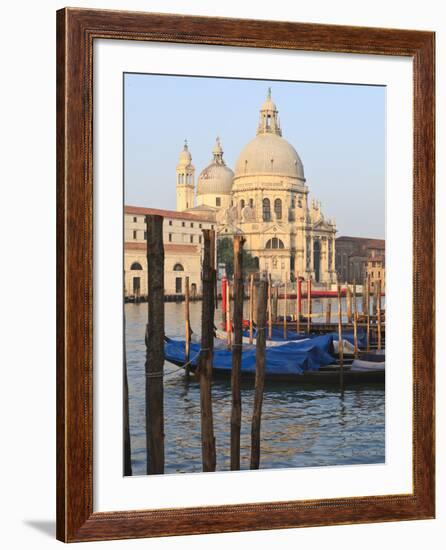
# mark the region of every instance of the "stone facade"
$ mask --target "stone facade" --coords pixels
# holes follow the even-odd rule
[[[126,206],[124,216],[124,274],[125,294],[128,298],[143,297],[147,296],[147,272],[145,216],[149,214],[157,214],[164,217],[163,228],[163,236],[165,256],[165,295],[171,295],[184,294],[185,278],[189,277],[191,295],[200,295],[202,290],[201,283],[202,229],[215,229],[215,222],[208,217],[195,214],[181,213],[175,211],[154,209]]]
[[[380,255],[373,255],[368,258],[366,266],[366,272],[370,279],[370,288],[373,293],[379,280],[381,286],[381,293],[385,293],[385,257]]]
[[[375,239],[345,236],[342,236],[336,239],[336,269],[338,278],[340,282],[357,283],[362,284],[368,271],[373,266],[369,266],[369,262],[373,260],[374,262],[379,261],[382,265],[382,272],[384,275],[385,265],[385,241],[380,239]]]
[[[202,214],[206,212],[216,220],[218,236],[222,237],[242,234],[246,240],[245,248],[258,259],[259,269],[271,273],[273,280],[282,282],[299,276],[310,277],[314,282],[329,285],[336,282],[335,257],[335,240],[336,230],[335,221],[325,218],[319,201],[309,199],[309,189],[306,182],[302,161],[292,145],[283,138],[277,108],[273,101],[269,90],[267,98],[261,107],[257,135],[242,150],[236,163],[234,172],[225,165],[221,144],[218,138],[213,151],[213,161],[199,174],[196,200],[197,206],[187,208],[185,212]],[[177,189],[178,198],[177,204],[184,204],[182,197],[183,189],[180,185]]]

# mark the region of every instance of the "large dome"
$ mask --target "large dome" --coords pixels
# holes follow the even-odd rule
[[[287,176],[304,180],[304,171],[302,162],[298,154],[292,145],[279,135],[275,133],[259,133],[256,137],[245,146],[241,152],[235,166],[235,177],[250,175],[265,174],[270,174],[283,176]]]
[[[223,151],[218,137],[213,152],[213,161],[202,171],[198,177],[197,191],[198,195],[211,194],[230,194],[232,189],[233,180],[234,174],[232,170],[226,166],[223,157]]]

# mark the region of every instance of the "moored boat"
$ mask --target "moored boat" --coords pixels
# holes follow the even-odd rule
[[[336,362],[333,343],[334,339],[333,335],[323,335],[312,338],[308,338],[296,341],[288,341],[278,345],[267,347],[265,351],[265,380],[286,381],[301,383],[339,383],[340,375],[340,366]],[[385,376],[385,363],[376,361],[368,362],[363,360],[359,362],[352,360],[350,364],[344,364],[343,371],[344,383],[361,383],[384,382]],[[230,378],[232,365],[232,351],[221,345],[217,345],[214,350],[213,357],[213,376]],[[165,360],[184,368],[186,364],[184,340],[177,340],[166,338],[165,347]],[[256,349],[254,345],[244,345],[242,353],[242,362],[241,373],[243,378],[254,378],[256,368]],[[200,353],[200,343],[190,342],[190,359],[188,364],[192,373],[197,369]]]

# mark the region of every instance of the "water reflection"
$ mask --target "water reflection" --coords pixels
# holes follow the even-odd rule
[[[300,387],[287,383],[266,383],[262,419],[261,468],[303,467],[348,464],[384,463],[385,454],[384,411],[384,390],[382,385],[355,386],[347,387],[342,398],[336,387]],[[183,371],[170,363],[165,364],[165,437],[166,473],[201,472],[199,385],[194,381],[186,382]],[[127,304],[125,308],[130,404],[130,422],[133,474],[138,475],[146,473],[144,382],[144,365],[145,355],[144,334],[147,311],[147,304]],[[230,426],[230,407],[231,395],[229,382],[219,380],[213,383],[213,406],[218,470],[229,470]],[[253,382],[243,382],[242,390],[241,469],[248,469],[250,457],[250,426],[254,394]],[[182,336],[184,332],[184,304],[169,303],[165,305],[166,331],[170,336]],[[191,304],[191,323],[195,334],[199,334],[201,302]]]

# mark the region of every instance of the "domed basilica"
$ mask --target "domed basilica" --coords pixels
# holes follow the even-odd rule
[[[271,97],[270,89],[261,109],[256,135],[242,150],[236,163],[234,172],[224,163],[222,146],[218,137],[212,153],[213,158],[210,164],[202,170],[197,179],[197,188],[195,196],[195,170],[186,141],[177,166],[177,211],[199,214],[215,219],[218,237],[242,234],[246,240],[245,248],[253,256],[258,258],[259,269],[268,271],[275,281],[284,281],[296,276],[310,277],[315,283],[336,283],[335,260],[335,243],[336,229],[334,221],[325,218],[321,210],[321,203],[314,199],[310,201],[302,161],[293,146],[283,138],[277,108]]]

